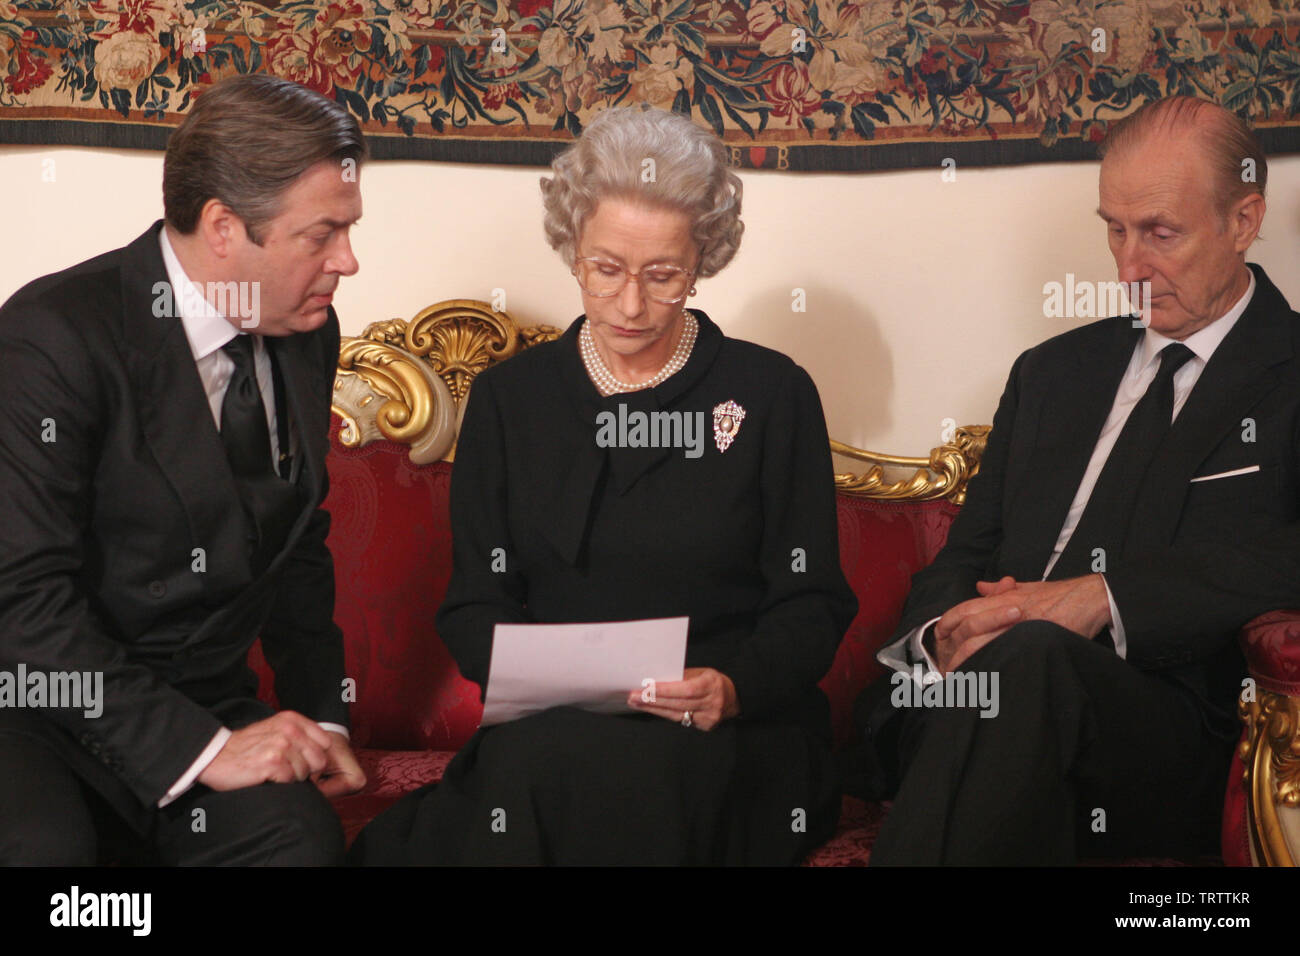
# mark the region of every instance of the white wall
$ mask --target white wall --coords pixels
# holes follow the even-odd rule
[[[921,455],[939,441],[942,420],[989,423],[1009,367],[1019,351],[1083,320],[1043,318],[1042,286],[1069,273],[1097,280],[1115,279],[1102,225],[1095,215],[1097,168],[1092,162],[958,170],[956,182],[942,183],[938,170],[818,175],[744,171],[746,235],[738,256],[723,274],[701,283],[692,304],[705,310],[730,334],[780,349],[805,366],[819,385],[832,437],[880,452]],[[353,235],[361,272],[342,283],[334,301],[348,335],[374,320],[409,316],[437,300],[460,297],[489,299],[495,287],[507,291],[507,308],[520,322],[565,326],[582,311],[574,281],[542,239],[539,169],[407,162],[374,162],[361,175],[366,216]],[[161,152],[0,146],[0,182],[4,183],[4,226],[0,233],[0,302],[29,279],[126,243],[161,215]],[[1265,236],[1252,253],[1295,306],[1300,304],[1300,156],[1272,162]],[[807,313],[790,310],[794,288],[806,290]],[[41,179],[52,158],[54,183]]]

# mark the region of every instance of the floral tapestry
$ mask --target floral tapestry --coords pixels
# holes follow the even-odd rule
[[[803,170],[846,170],[938,165],[947,160],[980,164],[1090,158],[1107,125],[1149,100],[1177,92],[1214,99],[1253,122],[1269,152],[1300,151],[1300,0],[1003,0],[831,2],[827,0],[479,0],[295,0],[265,3],[219,0],[0,0],[0,142],[158,149],[205,87],[232,73],[266,72],[298,81],[345,105],[364,125],[376,157],[545,165],[598,109],[641,101],[685,113],[720,132],[737,166]]]

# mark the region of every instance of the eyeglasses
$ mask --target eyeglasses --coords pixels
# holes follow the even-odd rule
[[[598,257],[578,257],[572,272],[583,290],[594,297],[609,297],[619,294],[624,288],[629,278],[637,280],[645,296],[661,304],[674,304],[686,298],[696,273],[671,265],[650,265],[633,274],[617,263]]]

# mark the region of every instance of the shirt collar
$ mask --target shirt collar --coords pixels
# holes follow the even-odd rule
[[[1227,336],[1245,311],[1256,289],[1256,281],[1253,270],[1248,270],[1250,277],[1249,287],[1226,314],[1181,341],[1206,365],[1217,348]],[[1142,344],[1141,369],[1156,361],[1161,350],[1176,340],[1147,327]]]
[[[166,225],[159,232],[161,250],[172,292],[173,310],[180,319],[196,362],[220,349],[241,333],[203,296],[201,286],[192,285],[167,236]]]

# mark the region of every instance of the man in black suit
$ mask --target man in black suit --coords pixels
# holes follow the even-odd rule
[[[0,672],[17,692],[0,707],[0,863],[83,864],[106,858],[184,864],[326,864],[342,859],[342,832],[327,797],[360,789],[365,780],[348,744],[341,633],[333,622],[333,566],[326,546],[327,430],[340,327],[329,301],[340,277],[358,270],[347,236],[362,210],[356,169],[367,153],[358,125],[342,108],[305,88],[267,76],[242,76],[206,89],[169,142],[164,167],[164,217],[130,245],[30,283],[0,307],[0,492],[10,504],[0,525]],[[258,635],[275,675],[279,712],[258,701],[247,654]]]
[[[1173,97],[1147,106],[1115,127],[1103,145],[1099,207],[1122,283],[1150,283],[1142,324],[1125,317],[1102,320],[1046,341],[1017,359],[998,408],[982,464],[945,546],[932,565],[916,575],[895,639],[878,655],[895,673],[865,691],[857,709],[875,779],[895,782],[895,802],[872,851],[875,864],[1030,864],[1124,855],[1213,852],[1237,724],[1234,710],[1247,673],[1236,640],[1239,627],[1261,612],[1300,605],[1300,321],[1260,267],[1244,263],[1264,216],[1265,159],[1248,127],[1216,104]],[[995,695],[969,703],[977,686]]]

